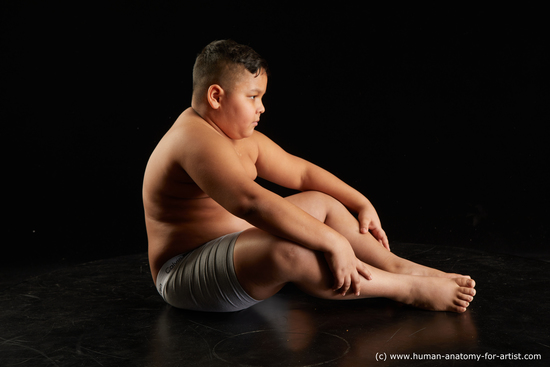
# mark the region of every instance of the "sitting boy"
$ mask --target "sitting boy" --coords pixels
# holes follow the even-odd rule
[[[374,208],[367,198],[322,168],[288,153],[255,129],[265,111],[262,100],[267,88],[268,70],[266,62],[251,48],[231,41],[215,41],[205,47],[196,60],[193,72],[193,93],[191,107],[182,113],[152,153],[144,175],[143,196],[152,276],[159,292],[166,302],[178,308],[207,311],[238,311],[249,307],[275,294],[290,281],[309,294],[326,299],[342,300],[372,297],[384,297],[429,310],[465,312],[475,294],[474,281],[467,276],[446,273],[405,260],[389,251],[389,242]],[[283,198],[255,183],[256,176],[301,192],[288,198]]]

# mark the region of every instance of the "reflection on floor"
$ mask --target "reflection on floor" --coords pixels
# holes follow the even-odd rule
[[[276,366],[366,366],[376,364],[396,366],[448,365],[453,362],[476,359],[476,365],[543,365],[550,357],[550,316],[549,263],[530,259],[451,248],[412,244],[393,244],[393,250],[402,256],[446,271],[468,273],[476,280],[478,294],[469,311],[462,315],[418,310],[391,301],[380,299],[333,302],[312,298],[289,285],[274,297],[242,312],[226,314],[215,314],[178,310],[164,304],[156,292],[151,280],[145,254],[104,260],[56,270],[27,280],[0,292],[0,366]],[[518,358],[537,358],[527,362]]]

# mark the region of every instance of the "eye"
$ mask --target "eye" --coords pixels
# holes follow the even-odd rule
[[[254,100],[254,98],[255,100],[257,96],[250,96],[249,98]]]

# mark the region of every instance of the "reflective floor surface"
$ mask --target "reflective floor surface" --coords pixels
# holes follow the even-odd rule
[[[333,302],[311,298],[290,285],[272,298],[242,312],[226,314],[201,313],[178,310],[164,304],[153,286],[145,254],[120,257],[62,268],[5,286],[0,292],[0,366],[391,366],[488,365],[492,366],[547,365],[550,360],[550,263],[531,259],[454,248],[412,244],[393,244],[393,251],[403,257],[447,271],[470,274],[477,282],[477,295],[468,312],[461,314],[417,310],[389,300],[379,299]]]

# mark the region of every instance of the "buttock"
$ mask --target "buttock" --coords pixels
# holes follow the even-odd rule
[[[221,312],[237,311],[248,308],[260,302],[249,296],[239,283],[235,272],[233,256],[235,243],[241,232],[236,232],[218,238],[208,242],[192,251],[175,257],[166,262],[158,273],[156,284],[158,292],[168,304],[178,308],[200,311]]]

